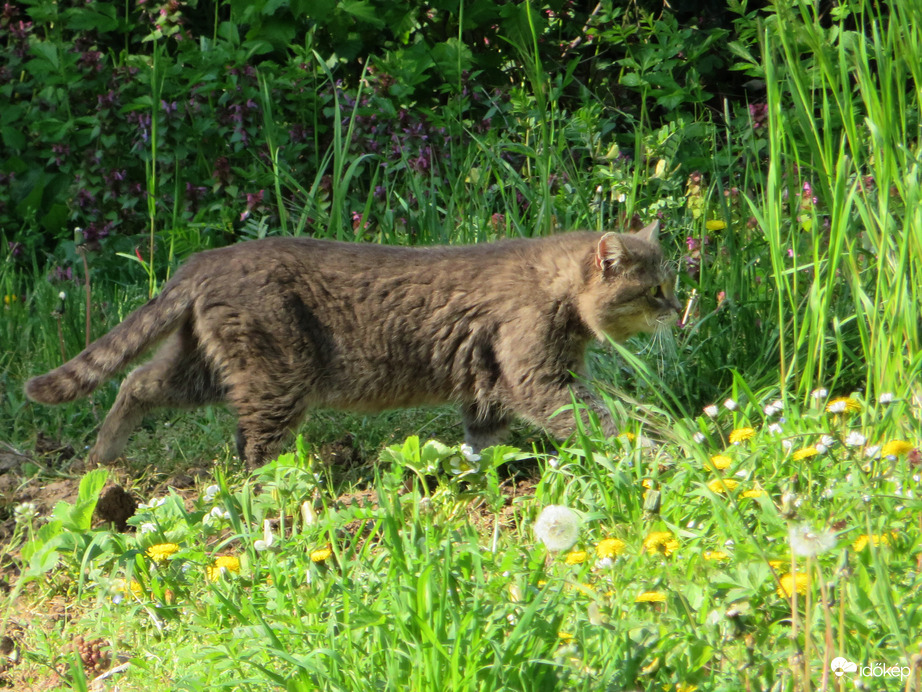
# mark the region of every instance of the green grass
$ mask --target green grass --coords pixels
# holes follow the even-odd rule
[[[565,228],[614,228],[625,210],[663,216],[668,254],[689,254],[686,237],[701,249],[698,278],[679,272],[681,295],[697,294],[688,325],[659,341],[641,340],[590,354],[591,372],[626,434],[606,440],[590,429],[556,450],[529,429],[516,429],[515,444],[470,460],[457,445],[462,433],[450,408],[365,417],[318,411],[306,422],[295,450],[246,478],[232,455],[233,416],[222,410],[161,414],[134,435],[125,468],[140,496],[194,466],[210,469],[192,493],[160,492],[166,503],[141,509],[131,521],[138,531],[121,534],[85,523],[96,498],[88,480],[79,503],[18,523],[0,558],[24,561],[2,625],[60,595],[76,606],[73,617],[22,634],[19,679],[51,677],[63,687],[86,688],[82,669],[67,644],[77,635],[103,638],[129,665],[114,678],[121,689],[457,690],[476,689],[841,690],[828,667],[837,655],[870,669],[901,669],[878,683],[885,689],[918,689],[918,634],[922,629],[920,510],[922,237],[919,184],[922,23],[909,2],[881,11],[859,1],[828,20],[803,3],[784,3],[760,26],[751,64],[763,71],[769,117],[758,128],[744,111],[651,129],[642,113],[636,124],[634,159],[620,158],[603,133],[603,106],[592,97],[568,113],[530,46],[520,46],[529,80],[514,91],[506,131],[468,132],[439,170],[408,177],[398,166],[375,175],[387,194],[352,200],[348,184],[366,173],[348,141],[356,114],[335,100],[336,137],[313,181],[296,181],[283,169],[268,137],[276,200],[292,199],[281,222],[287,232],[392,243],[481,242],[505,235],[533,236]],[[83,281],[49,284],[41,268],[0,265],[0,294],[7,297],[0,322],[0,425],[10,443],[27,450],[41,431],[83,449],[115,394],[110,384],[86,401],[49,409],[26,403],[21,383],[82,349],[86,314]],[[119,283],[103,270],[92,276],[91,330],[97,337],[140,304],[186,253],[215,239],[209,228],[173,228],[150,207],[151,237],[169,251]],[[537,515],[550,504],[570,507],[582,516],[577,543],[562,553],[550,553],[533,533]],[[331,468],[332,448],[344,445],[375,465]],[[30,465],[20,482],[35,487],[68,473]],[[519,493],[513,471],[538,464],[531,487]],[[213,566],[220,555],[236,558],[240,568],[220,575]],[[166,542],[178,549],[157,563],[145,551]],[[604,538],[624,543],[609,560],[596,553]],[[273,129],[272,104],[264,82],[262,108],[267,128]],[[571,147],[592,151],[592,167],[580,169]],[[784,587],[791,572],[805,580],[796,596]],[[257,236],[272,230],[249,218],[243,232]],[[355,234],[352,212],[371,222]],[[656,531],[670,535],[658,548],[649,539]],[[552,194],[550,175],[568,179]],[[703,163],[695,176],[686,161]]]

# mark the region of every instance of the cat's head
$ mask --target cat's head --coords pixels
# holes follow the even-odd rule
[[[659,222],[655,221],[636,233],[630,234],[607,233],[601,236],[587,267],[584,286],[580,296],[580,310],[583,318],[601,340],[608,336],[616,341],[622,341],[639,332],[651,333],[674,323],[682,308],[673,292],[674,274],[664,258],[658,240]]]

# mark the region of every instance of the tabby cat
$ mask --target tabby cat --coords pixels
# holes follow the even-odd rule
[[[453,402],[461,406],[466,441],[476,449],[500,442],[513,414],[566,439],[575,429],[574,413],[557,411],[577,398],[599,412],[608,433],[614,433],[614,422],[578,380],[587,344],[607,336],[619,341],[673,322],[680,308],[658,241],[658,222],[634,234],[573,232],[537,239],[517,239],[470,246],[407,248],[300,238],[268,238],[192,255],[159,294],[70,361],[26,384],[26,394],[38,403],[57,404],[85,396],[156,343],[165,339],[151,360],[128,374],[90,452],[90,462],[109,462],[120,455],[131,432],[150,409],[228,403],[238,416],[237,452],[253,467],[270,459],[308,408],[327,407],[365,411]]]

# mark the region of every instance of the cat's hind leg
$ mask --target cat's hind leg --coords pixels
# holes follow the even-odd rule
[[[109,463],[120,455],[130,435],[147,413],[154,409],[167,407],[186,408],[221,402],[224,398],[224,389],[199,347],[189,325],[184,325],[163,344],[151,361],[133,370],[121,384],[116,400],[103,422],[95,444],[88,457],[91,462]]]
[[[484,448],[504,443],[508,440],[510,418],[503,408],[494,404],[483,404],[469,403],[462,406],[462,416],[465,442],[477,452]]]

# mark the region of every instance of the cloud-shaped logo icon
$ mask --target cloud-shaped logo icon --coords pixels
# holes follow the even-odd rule
[[[858,667],[856,663],[849,661],[843,657],[836,657],[831,662],[830,666],[831,670],[837,677],[841,677],[845,673],[857,672]]]

